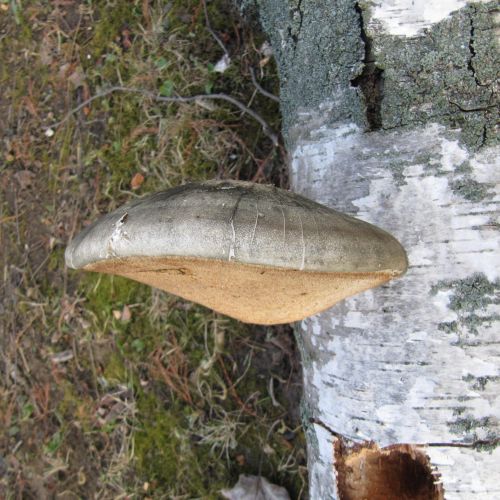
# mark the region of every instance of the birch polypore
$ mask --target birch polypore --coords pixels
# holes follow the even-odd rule
[[[213,181],[200,184],[190,184],[145,197],[108,214],[87,228],[71,242],[66,251],[66,262],[70,267],[121,275],[170,292],[246,322],[272,324],[296,321],[327,308],[346,297],[381,284],[405,271],[407,262],[404,250],[392,236],[377,227],[345,215],[298,195],[272,187],[237,181]]]

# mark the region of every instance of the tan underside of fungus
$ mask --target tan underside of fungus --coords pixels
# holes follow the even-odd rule
[[[379,285],[389,280],[393,276],[388,272],[358,273],[334,273],[304,271],[195,258],[159,257],[130,257],[122,259],[106,260],[84,266],[87,270],[119,275],[135,280],[166,291],[195,302],[242,321],[260,324],[275,324],[293,322],[321,311],[346,297]]]

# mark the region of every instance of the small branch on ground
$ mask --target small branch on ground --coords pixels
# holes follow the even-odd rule
[[[227,57],[229,57],[229,54],[227,49],[224,44],[214,31],[211,26],[209,18],[206,4],[206,0],[202,0],[205,18],[206,23],[206,27],[207,29],[218,44],[222,49]]]
[[[252,67],[249,68],[249,69],[252,80],[253,83],[256,89],[263,95],[273,100],[274,101],[279,103],[279,98],[273,94],[267,91],[257,82],[256,78],[255,73]]]
[[[254,417],[258,417],[257,416],[256,412],[250,408],[247,404],[243,402],[236,392],[234,385],[231,380],[224,364],[223,360],[219,355],[218,360],[223,372],[224,377],[228,385],[228,389],[230,393],[242,410],[245,413]]]
[[[139,94],[159,102],[174,103],[190,103],[205,100],[222,100],[228,102],[241,110],[245,114],[249,115],[260,124],[265,135],[272,140],[274,146],[278,146],[278,136],[270,127],[267,123],[259,114],[252,110],[236,99],[228,95],[220,93],[212,94],[202,94],[191,96],[174,96],[170,97],[160,96],[147,90],[131,88],[122,86],[114,86],[96,94],[83,102],[68,112],[64,118],[58,122],[46,128],[47,131],[52,128],[56,128],[63,124],[73,115],[95,100],[105,97],[113,93],[118,92],[134,93]]]

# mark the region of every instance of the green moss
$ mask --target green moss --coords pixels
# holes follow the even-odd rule
[[[150,289],[144,285],[123,277],[103,274],[91,273],[82,274],[82,278],[81,282],[84,289],[87,300],[88,308],[97,314],[109,315],[113,309],[132,303],[139,302],[147,296]]]
[[[62,435],[66,434],[62,431],[67,428],[68,423],[73,423],[86,434],[95,431],[96,427],[95,412],[95,403],[88,393],[84,392],[80,393],[73,383],[68,380],[64,380],[59,384],[57,398],[57,404],[54,413],[59,423],[58,432],[61,436],[61,446],[63,443]],[[65,444],[70,446],[70,442]]]
[[[288,433],[277,428],[269,435],[269,425],[282,415],[282,409],[274,407],[270,397],[266,396],[269,374],[251,367],[245,368],[245,376],[240,379],[236,391],[245,402],[250,394],[259,398],[251,406],[266,420],[254,419],[241,413],[241,405],[227,389],[227,381],[218,363],[209,360],[216,349],[212,333],[215,321],[219,322],[218,328],[232,332],[227,350],[237,357],[238,350],[232,343],[238,341],[239,335],[248,335],[244,326],[235,322],[220,319],[202,307],[194,306],[187,311],[171,310],[162,321],[163,328],[156,339],[156,348],[173,349],[184,356],[190,371],[183,374],[189,382],[192,404],[187,403],[168,387],[162,377],[149,383],[147,388],[137,388],[138,421],[135,445],[138,471],[142,479],[156,484],[155,497],[185,495],[189,497],[218,498],[218,490],[234,483],[241,472],[262,474],[280,484],[284,485],[292,492],[298,492],[303,485],[299,476],[280,471],[280,465],[304,443],[303,433],[299,432],[293,435],[293,451],[286,437]],[[236,456],[244,456],[244,466],[239,465]],[[169,367],[169,357],[162,359],[165,367]],[[196,389],[201,382],[209,391]],[[168,343],[175,339],[174,347]]]
[[[60,246],[55,248],[51,251],[49,255],[49,259],[47,263],[47,268],[49,272],[53,272],[60,268],[64,261],[64,253],[65,249]]]
[[[124,383],[128,381],[129,376],[125,360],[122,354],[118,352],[112,352],[110,356],[106,360],[103,374],[107,382],[112,384],[119,383]]]
[[[168,492],[169,496],[186,495],[190,498],[194,497],[212,499],[219,498],[217,491],[231,483],[231,476],[222,462],[211,457],[210,448],[197,443],[195,431],[189,428],[189,411],[187,413],[174,402],[168,407],[151,394],[143,393],[138,396],[137,402],[139,414],[138,429],[135,435],[135,453],[138,471],[143,479],[156,485],[156,491],[152,491],[155,497],[161,498]]]
[[[101,0],[94,3],[98,18],[93,28],[93,35],[88,48],[95,61],[106,51],[111,47],[118,43],[123,29],[133,29],[141,19],[139,7],[137,2],[113,2],[113,4],[105,0]]]

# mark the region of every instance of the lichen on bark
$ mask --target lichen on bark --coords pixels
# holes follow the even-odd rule
[[[498,70],[500,58],[494,35],[496,3],[474,4],[455,12],[447,18],[411,37],[397,36],[386,33],[379,22],[370,18],[371,12],[368,3],[349,0],[326,0],[319,2],[304,0],[259,0],[258,5],[261,23],[268,34],[277,60],[280,76],[284,136],[289,144],[297,138],[292,129],[303,121],[302,112],[318,108],[326,125],[342,122],[354,123],[367,130],[411,127],[432,121],[462,130],[461,141],[472,149],[498,143]]]
[[[476,4],[457,11],[447,18],[413,37],[404,37],[387,34],[377,21],[371,21],[368,26],[368,33],[374,40],[374,53],[377,66],[384,70],[384,92],[381,105],[382,128],[387,129],[424,123],[431,120],[462,130],[462,142],[473,149],[498,142],[496,123],[498,119],[498,68],[500,64],[499,52],[493,35],[495,2],[485,4]]]
[[[300,119],[301,111],[313,109],[330,100],[333,105],[324,110],[326,122],[348,121],[360,124],[364,123],[364,112],[355,88],[350,85],[350,81],[360,75],[363,67],[364,47],[360,35],[359,14],[354,7],[356,3],[350,0],[327,0],[320,2],[312,2],[305,0],[262,0],[259,5],[261,22],[269,36],[278,65],[281,85],[280,97],[283,117],[283,130],[285,135]]]

